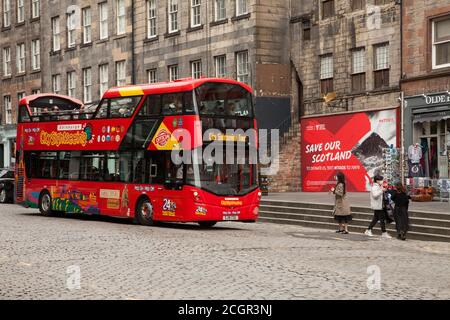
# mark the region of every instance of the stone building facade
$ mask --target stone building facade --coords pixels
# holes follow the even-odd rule
[[[315,1],[297,1],[292,8],[291,31],[291,57],[301,83],[303,103],[300,113],[304,115],[331,113],[369,109],[379,109],[398,105],[400,70],[400,6],[393,1],[361,0],[317,0]],[[332,101],[325,103],[323,96],[330,94]]]
[[[409,159],[408,163],[409,167],[408,178],[422,177],[437,189],[444,187],[450,188],[450,183],[437,183],[442,179],[450,179],[450,52],[450,2],[442,0],[414,0],[404,2],[402,32],[403,36],[402,67],[402,74],[401,87],[405,94],[404,115],[404,144],[408,151],[420,149],[421,161],[414,161],[412,152],[408,152]]]
[[[42,45],[41,34],[42,12],[39,1],[7,1],[2,1],[0,24],[0,116],[0,168],[14,166],[14,155],[16,131],[16,107],[21,97],[41,91],[41,72],[42,68],[41,61],[42,57],[41,52]]]

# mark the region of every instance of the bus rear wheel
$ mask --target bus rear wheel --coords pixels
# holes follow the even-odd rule
[[[148,198],[141,198],[138,202],[136,206],[135,213],[137,222],[145,226],[150,226],[154,225],[153,216],[154,213],[153,206]]]
[[[217,221],[201,221],[197,223],[199,224],[201,228],[211,228],[217,224]]]
[[[45,216],[50,216],[53,214],[52,207],[52,200],[50,195],[48,191],[42,191],[39,197],[39,204],[38,202],[39,209],[41,214]]]

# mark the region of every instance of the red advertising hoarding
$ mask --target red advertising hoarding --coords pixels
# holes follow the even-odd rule
[[[382,155],[382,148],[397,147],[397,108],[378,111],[362,112],[347,114],[302,118],[301,122],[302,192],[328,192],[335,184],[334,176],[339,171],[343,172],[346,177],[348,192],[362,192],[369,191],[373,177],[377,172],[381,172],[384,162]]]

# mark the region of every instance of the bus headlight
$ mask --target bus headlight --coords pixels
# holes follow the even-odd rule
[[[259,212],[259,207],[255,207],[253,210],[253,214],[256,216],[258,216]]]

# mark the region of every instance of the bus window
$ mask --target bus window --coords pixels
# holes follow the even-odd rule
[[[80,179],[90,181],[103,181],[104,163],[105,158],[103,154],[97,153],[87,152],[89,153],[83,153],[80,160]]]
[[[68,152],[60,152],[59,155],[59,170],[58,179],[62,179],[65,180],[69,179],[70,165],[71,157],[71,153],[70,151]]]
[[[142,106],[139,113],[139,116],[145,117],[152,116],[160,116],[161,112],[161,96],[159,95],[151,95],[147,97],[145,102]]]
[[[183,113],[183,93],[175,93],[171,94],[166,94],[162,96],[162,111],[163,115],[178,115]]]
[[[136,107],[141,99],[141,96],[138,96],[134,97],[129,97],[110,99],[110,117],[113,118],[127,118],[132,116]]]
[[[107,118],[108,116],[108,110],[109,100],[105,99],[106,100],[103,100],[98,108],[97,112],[95,116],[95,118],[99,119],[103,118]]]
[[[69,174],[69,179],[72,180],[79,180],[80,172],[79,174],[80,166],[81,151],[71,151],[70,154]]]
[[[23,123],[24,122],[29,122],[31,121],[30,116],[28,112],[27,107],[23,105],[22,104],[19,108],[19,122]]]
[[[58,165],[57,152],[41,152],[38,158],[36,177],[44,179],[57,179]]]

